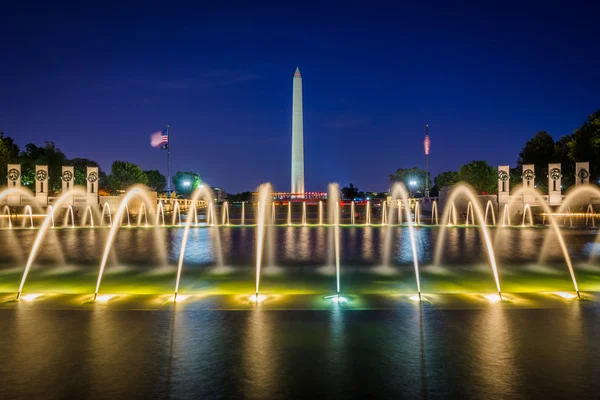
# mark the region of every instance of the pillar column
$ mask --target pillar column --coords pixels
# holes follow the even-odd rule
[[[576,167],[575,180],[576,186],[589,184],[590,177],[589,166],[589,162],[578,162],[576,163]]]
[[[87,192],[87,196],[86,201],[88,205],[97,205],[99,201],[98,200],[98,193],[99,171],[99,167],[88,166],[86,172]]]
[[[504,205],[508,203],[510,198],[510,165],[499,165],[498,168],[498,203],[501,209]]]
[[[550,163],[548,167],[548,185],[549,205],[553,206],[557,206],[561,204],[562,198],[562,193],[561,186],[562,180],[561,163]]]
[[[8,164],[7,172],[7,176],[8,188],[21,188],[21,164]],[[7,196],[7,205],[12,206],[17,206],[21,204],[20,194],[15,194]]]
[[[62,166],[62,176],[61,174],[62,182],[62,192],[65,193],[73,189],[74,181],[74,167],[72,166]]]
[[[36,200],[40,205],[44,207],[48,205],[48,193],[49,189],[48,166],[46,165],[36,165],[35,170],[35,196]]]

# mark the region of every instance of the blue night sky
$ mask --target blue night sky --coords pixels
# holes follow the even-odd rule
[[[432,147],[430,166],[434,175],[475,159],[514,165],[523,143],[538,130],[547,130],[556,138],[573,131],[600,105],[600,53],[598,49],[598,6],[550,7],[548,3],[520,2],[501,8],[476,2],[463,9],[440,4],[414,8],[387,5],[365,10],[352,1],[313,8],[306,2],[275,8],[230,3],[220,9],[198,6],[155,8],[124,3],[112,8],[87,9],[30,7],[26,10],[5,9],[0,31],[0,130],[15,138],[20,146],[52,140],[69,156],[95,159],[108,171],[113,160],[125,160],[166,173],[166,153],[149,147],[149,134],[171,124],[173,170],[196,170],[209,184],[234,192],[249,190],[268,180],[279,190],[290,190],[292,78],[297,65],[303,76],[306,185],[309,191],[324,191],[328,182],[353,183],[362,190],[387,190],[389,174],[402,167],[424,166],[423,141],[425,124],[429,124]]]

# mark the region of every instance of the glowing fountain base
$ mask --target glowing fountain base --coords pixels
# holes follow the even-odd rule
[[[267,299],[267,296],[263,295],[261,295],[257,293],[258,294],[251,295],[249,298],[249,300],[253,303],[260,303]]]
[[[112,294],[106,294],[102,295],[95,295],[94,300],[94,301],[102,303],[105,303],[112,299],[116,297],[116,295]]]
[[[29,294],[17,297],[25,301],[29,302],[34,300],[38,298],[43,296],[43,294],[39,293],[33,293]]]
[[[506,299],[502,297],[498,294],[490,294],[482,296],[493,304],[500,302],[506,301]]]
[[[578,295],[568,292],[558,292],[554,294],[565,299],[573,299],[578,297]]]
[[[336,295],[326,296],[325,299],[328,299],[335,303],[347,303],[348,301],[348,299],[338,294]]]
[[[168,301],[171,302],[175,303],[178,302],[182,302],[191,296],[187,295],[176,294],[171,297],[170,297]]]

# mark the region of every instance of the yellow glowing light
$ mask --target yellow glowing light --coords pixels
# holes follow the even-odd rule
[[[29,302],[30,301],[32,301],[44,295],[40,293],[32,293],[20,297],[22,299]]]
[[[186,299],[190,297],[189,295],[182,295],[178,294],[177,297],[173,296],[169,299],[169,301],[176,302],[182,302],[186,300]]]
[[[571,299],[576,298],[576,295],[572,293],[568,292],[557,292],[555,294],[565,299]]]
[[[251,295],[249,299],[250,301],[255,303],[259,303],[263,301],[267,298],[267,296],[258,294],[253,294],[255,295]]]
[[[425,298],[421,298],[417,295],[414,295],[409,297],[409,299],[412,301],[418,302],[424,300],[425,300]]]
[[[498,294],[490,294],[483,296],[485,298],[493,304],[502,300]]]
[[[103,295],[97,296],[96,301],[101,303],[105,303],[112,299],[113,298],[117,296],[113,294],[105,294]]]

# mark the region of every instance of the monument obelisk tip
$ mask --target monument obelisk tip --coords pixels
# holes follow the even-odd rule
[[[293,76],[297,77],[301,77],[301,74],[299,70],[299,67],[297,67],[295,73],[295,75]]]

